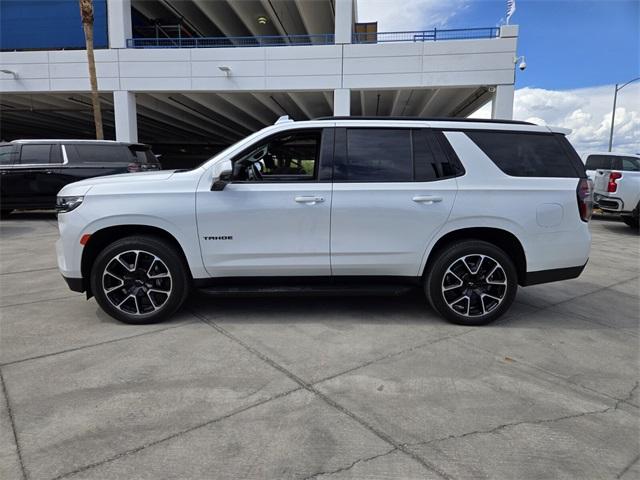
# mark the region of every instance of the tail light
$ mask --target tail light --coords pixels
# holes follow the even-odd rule
[[[622,173],[620,172],[615,171],[611,171],[609,175],[609,179],[607,188],[607,192],[611,193],[615,193],[617,190],[617,183],[616,183],[618,179],[622,178]]]
[[[136,163],[130,163],[127,168],[128,172],[132,173],[141,171],[141,167],[140,164]]]
[[[593,188],[591,180],[582,177],[579,182],[577,189],[577,196],[578,208],[581,220],[587,223],[590,219],[592,214],[593,204]]]

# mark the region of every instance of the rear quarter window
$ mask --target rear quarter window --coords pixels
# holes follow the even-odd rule
[[[507,175],[521,177],[549,177],[576,178],[584,176],[584,167],[575,151],[564,137],[552,134],[493,131],[466,131],[467,136]]]
[[[134,160],[134,154],[124,145],[103,145],[81,144],[75,144],[73,146],[75,150],[77,161],[80,163],[128,163]]]

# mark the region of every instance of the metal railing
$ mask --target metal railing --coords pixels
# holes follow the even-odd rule
[[[311,35],[263,36],[211,37],[177,37],[135,38],[127,40],[127,48],[211,48],[288,46],[311,45],[331,45],[335,43],[335,34],[313,34]],[[352,42],[356,44],[396,42],[418,42],[467,39],[485,39],[499,37],[500,27],[488,27],[486,28],[452,29],[436,29],[420,31],[388,32],[361,32],[353,33]]]
[[[469,39],[486,39],[499,37],[500,27],[488,27],[486,28],[452,29],[436,29],[420,31],[386,32],[368,33],[370,32],[358,32],[353,34],[352,43],[375,43],[398,42],[416,42]]]
[[[202,48],[247,47],[286,46],[311,45],[327,45],[334,44],[334,34],[314,34],[310,35],[265,36],[223,37],[157,38],[135,38],[127,40],[127,48]]]

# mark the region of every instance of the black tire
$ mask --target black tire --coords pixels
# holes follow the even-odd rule
[[[635,216],[623,216],[621,217],[624,223],[634,229],[640,229],[640,224],[639,217]]]
[[[4,209],[0,210],[0,219],[4,219],[8,218],[10,214],[13,211],[10,209]]]
[[[116,241],[104,248],[97,257],[92,267],[90,281],[92,291],[100,307],[113,318],[129,324],[147,324],[159,322],[173,315],[182,305],[189,293],[191,281],[187,266],[179,253],[174,246],[157,237],[147,236],[130,236]],[[117,304],[125,297],[129,297],[118,308]],[[129,270],[124,264],[134,266],[134,270]],[[153,278],[147,277],[150,271],[154,274]],[[114,289],[106,293],[105,288]],[[120,281],[123,287],[119,288]]]
[[[432,307],[443,317],[453,323],[470,326],[485,325],[499,318],[509,309],[515,298],[517,287],[517,271],[511,258],[501,249],[490,243],[479,240],[464,240],[452,244],[437,252],[436,257],[431,263],[425,279],[425,292]],[[471,270],[478,271],[476,275],[471,274]],[[493,271],[496,264],[500,267]]]

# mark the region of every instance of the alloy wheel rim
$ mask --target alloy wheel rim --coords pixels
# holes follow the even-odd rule
[[[452,311],[459,315],[467,317],[480,317],[493,311],[501,305],[505,298],[508,289],[506,272],[500,263],[490,256],[479,254],[472,254],[458,258],[449,265],[442,279],[441,291],[445,302]]]
[[[166,304],[171,295],[173,283],[170,272],[164,261],[152,253],[142,250],[129,250],[117,254],[107,263],[102,276],[102,286],[104,294],[111,304],[119,310],[129,315],[146,315],[158,311]]]

